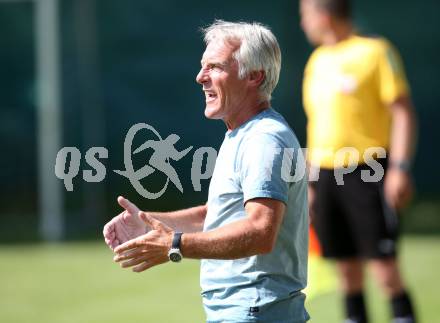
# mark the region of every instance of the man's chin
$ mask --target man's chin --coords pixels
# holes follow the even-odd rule
[[[220,119],[221,117],[216,114],[217,110],[215,107],[212,107],[206,106],[204,113],[206,118],[211,119]]]

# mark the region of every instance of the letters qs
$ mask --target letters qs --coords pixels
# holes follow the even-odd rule
[[[57,153],[55,165],[55,175],[60,179],[64,181],[64,185],[67,191],[74,191],[73,179],[79,174],[82,155],[80,151],[77,147],[64,147]],[[200,147],[194,152],[193,157],[191,171],[191,180],[194,191],[201,191],[201,180],[211,178],[214,169],[217,153],[215,149],[211,147]],[[103,147],[92,147],[85,153],[85,161],[91,168],[82,171],[83,180],[89,183],[98,183],[105,179],[107,171],[105,166],[99,159],[107,159],[109,154],[107,148]],[[132,126],[127,133],[124,144],[124,162],[126,170],[132,168],[131,158],[132,154],[131,147],[134,136],[140,129],[149,129],[158,135],[154,128],[144,123],[139,123]],[[120,171],[114,170],[114,172],[128,178],[133,186],[139,194],[147,198],[152,199],[158,198],[164,192],[156,193],[151,193],[143,189],[138,179],[125,175],[126,171]],[[205,170],[202,172],[203,163],[206,155],[206,159]],[[66,168],[67,162],[69,166]],[[70,162],[68,163],[69,156]]]

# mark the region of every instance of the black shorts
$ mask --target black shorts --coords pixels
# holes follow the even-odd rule
[[[372,259],[392,257],[396,256],[396,244],[398,236],[398,216],[394,210],[388,206],[384,199],[383,188],[383,178],[378,182],[364,182],[361,178],[361,170],[370,169],[368,165],[359,165],[354,172],[344,175],[344,185],[337,185],[334,174],[334,170],[321,169],[318,181],[309,183],[315,188],[315,200],[311,207],[312,222],[321,245],[323,257],[340,259],[347,258],[361,258]],[[386,170],[386,161],[383,165]]]

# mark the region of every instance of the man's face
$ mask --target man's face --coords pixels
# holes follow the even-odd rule
[[[311,44],[316,45],[320,45],[322,42],[322,35],[325,31],[328,18],[322,10],[315,4],[314,0],[300,0],[300,8],[301,22],[301,26],[307,38]]]
[[[206,104],[205,113],[206,117],[212,119],[222,119],[226,122],[230,122],[242,106],[246,99],[248,87],[247,86],[247,78],[239,79],[238,74],[238,62],[233,58],[233,54],[239,47],[239,43],[234,44],[226,42],[213,40],[207,46],[201,61],[201,69],[196,78],[197,82],[202,85],[205,93],[205,100]]]

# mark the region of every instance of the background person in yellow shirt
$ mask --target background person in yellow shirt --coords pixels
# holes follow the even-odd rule
[[[391,302],[394,322],[407,323],[415,321],[412,305],[399,272],[398,264],[396,259],[397,219],[396,211],[408,202],[412,194],[412,185],[409,172],[413,151],[415,132],[415,119],[403,66],[397,52],[388,41],[382,38],[370,38],[356,35],[351,21],[349,0],[300,0],[301,25],[309,41],[318,47],[309,58],[304,74],[303,97],[307,120],[308,162],[311,168],[319,169],[319,180],[310,183],[309,198],[312,220],[321,244],[323,256],[336,259],[343,292],[345,296],[346,322],[368,322],[363,294],[363,267],[367,261]],[[361,171],[370,169],[363,154],[371,147],[382,147],[386,152],[387,158],[378,160],[385,169],[385,177],[379,182],[366,182],[361,179]],[[355,171],[344,176],[344,185],[337,185],[335,178],[336,157],[339,150],[350,147],[360,155],[339,165],[347,167],[359,164]]]

